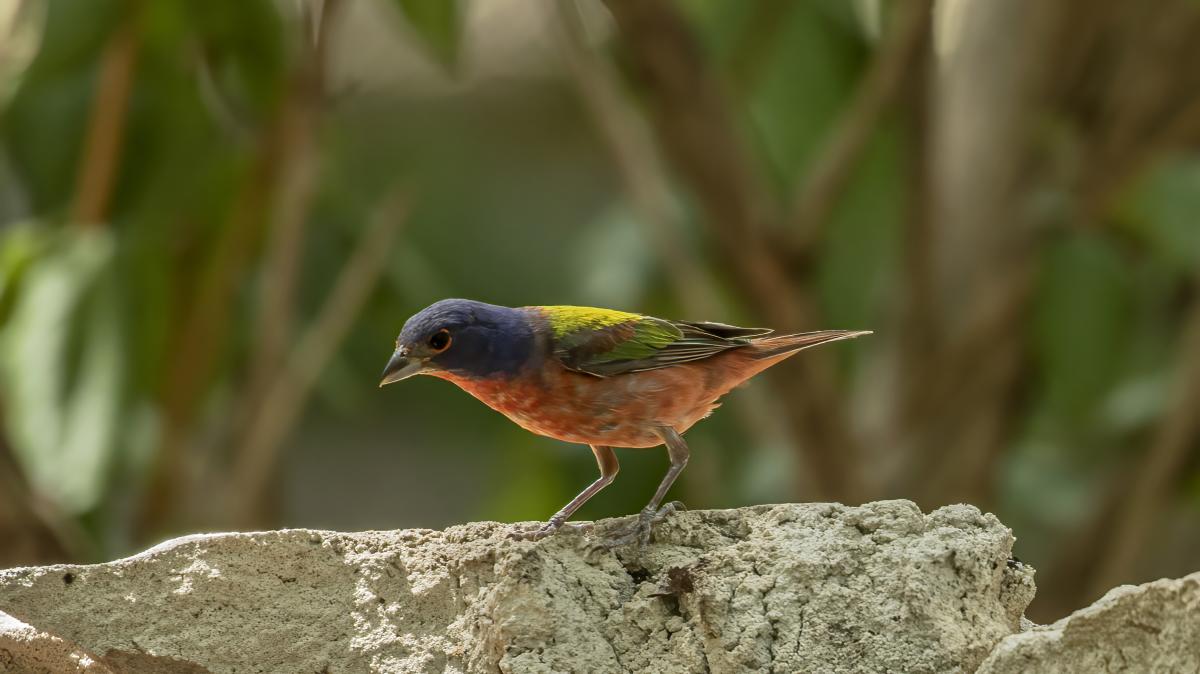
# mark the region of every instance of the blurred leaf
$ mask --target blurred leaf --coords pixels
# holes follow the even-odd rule
[[[11,169],[24,187],[29,209],[36,214],[62,207],[69,201],[73,184],[75,163],[81,147],[91,82],[87,71],[76,71],[67,76],[45,78],[31,74],[25,77],[0,120],[0,131],[11,162]]]
[[[882,313],[883,304],[889,300],[888,281],[895,277],[895,264],[902,236],[901,221],[905,196],[901,168],[900,135],[895,125],[885,125],[880,134],[871,142],[826,225],[817,260],[818,284],[824,315],[830,325],[850,329],[874,329]],[[864,343],[851,344],[849,351],[864,347]]]
[[[20,289],[20,280],[31,262],[35,260],[46,245],[46,230],[31,223],[17,223],[9,225],[0,244],[0,325],[7,321]]]
[[[94,507],[103,495],[103,487],[112,464],[121,408],[124,361],[117,291],[107,273],[113,257],[114,243],[107,232],[70,230],[52,244],[23,279],[10,323],[6,328],[0,359],[7,404],[6,416],[14,449],[33,485],[67,512],[81,513]],[[72,369],[71,342],[80,344],[77,363]]]
[[[32,212],[42,213],[49,209],[62,207],[69,201],[86,118],[93,95],[96,73],[108,36],[122,16],[123,3],[85,0],[48,0],[45,4],[45,29],[35,58],[21,77],[19,84],[0,120],[0,133],[12,164],[12,170],[23,181]]]
[[[850,97],[865,62],[866,51],[860,37],[853,32],[853,28],[843,26],[814,3],[804,2],[795,5],[784,17],[785,24],[777,29],[773,58],[762,63],[756,86],[748,98],[750,116],[761,138],[761,150],[776,171],[785,191],[789,191],[822,145],[832,124]]]
[[[1123,352],[1129,340],[1132,288],[1126,262],[1108,241],[1083,233],[1050,244],[1043,256],[1041,276],[1035,302],[1034,328],[1034,351],[1041,367],[1048,404],[1067,420],[1079,421],[1092,412],[1111,386],[1121,367]]]
[[[464,12],[460,0],[396,0],[398,6],[410,25],[431,51],[434,57],[446,67],[452,68],[457,64]]]
[[[1028,549],[1044,549],[1055,544],[1053,537],[1079,526],[1093,513],[1098,497],[1103,495],[1107,464],[1101,464],[1092,470],[1072,459],[1076,455],[1059,444],[1027,438],[1018,442],[1001,459],[998,478],[1003,482],[1002,507],[1011,521],[1023,531],[1022,544]]]
[[[581,233],[572,253],[572,267],[576,269],[580,296],[587,302],[602,306],[625,307],[638,307],[645,294],[654,270],[651,245],[646,239],[645,225],[634,220],[626,209],[617,206],[602,214]],[[622,260],[620,265],[611,264],[615,260]]]
[[[25,190],[5,152],[2,141],[0,141],[0,222],[13,222],[29,217],[29,207],[28,200]]]
[[[1134,377],[1120,383],[1104,401],[1101,417],[1101,426],[1116,432],[1130,432],[1147,427],[1159,418],[1168,401],[1169,379],[1166,372],[1160,371],[1152,374]]]
[[[284,26],[280,14],[270,0],[242,0],[237,3],[186,2],[188,25],[201,41],[204,76],[209,77],[219,100],[214,105],[228,107],[228,112],[236,116],[252,115],[261,118],[273,111],[282,92],[287,68],[287,56],[284,46]]]
[[[96,2],[92,0],[46,0],[43,4],[45,30],[36,57],[30,67],[29,75],[42,79],[50,79],[96,65],[98,53],[104,48],[107,38],[121,19],[127,3],[117,2]]]
[[[878,39],[881,32],[883,17],[883,9],[881,0],[854,0],[852,6],[864,33],[874,39]]]
[[[1121,222],[1135,236],[1142,240],[1158,257],[1180,272],[1187,273],[1200,266],[1200,227],[1197,222],[1197,215],[1200,211],[1200,160],[1193,158],[1165,163],[1148,172],[1142,181],[1134,187],[1128,200],[1123,206]]]
[[[804,2],[787,5],[774,32],[774,44],[768,58],[760,58],[759,70],[747,98],[750,120],[759,137],[761,151],[772,168],[781,193],[793,194],[818,152],[822,151],[829,132],[848,102],[869,56],[858,19],[847,3]],[[818,287],[825,315],[831,325],[869,327],[879,314],[876,310],[887,298],[883,288],[893,273],[906,187],[902,177],[901,128],[885,120],[864,154],[824,227],[818,259]]]
[[[46,3],[33,1],[10,3],[6,7],[0,6],[0,109],[5,104],[36,54],[43,30],[46,11]]]

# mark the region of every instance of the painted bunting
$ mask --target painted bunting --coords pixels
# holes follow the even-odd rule
[[[680,435],[713,411],[724,394],[758,373],[801,350],[818,344],[861,336],[870,332],[833,330],[774,336],[771,329],[743,328],[719,323],[669,320],[609,309],[569,306],[504,307],[463,299],[448,299],[437,302],[411,317],[403,326],[382,376],[380,387],[421,373],[448,380],[530,432],[568,442],[590,445],[601,475],[527,538],[538,539],[559,530],[579,507],[614,480],[619,468],[613,448],[646,448],[665,444],[671,465],[653,496],[631,527],[614,538],[616,543],[648,542],[651,527],[680,504],[660,504],[689,459],[689,448]]]

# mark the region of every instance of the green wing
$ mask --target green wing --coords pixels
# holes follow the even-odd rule
[[[653,317],[609,310],[578,307],[538,307],[549,322],[553,338],[553,353],[567,368],[599,376],[607,376],[660,368],[710,357],[727,350],[749,344],[751,338],[771,333],[768,329],[742,328],[716,323],[669,321]]]

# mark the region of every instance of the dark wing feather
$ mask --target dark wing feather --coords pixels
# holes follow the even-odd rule
[[[680,321],[675,324],[682,326],[689,326],[711,335],[724,338],[749,338],[767,336],[775,331],[769,328],[747,328],[714,322]]]

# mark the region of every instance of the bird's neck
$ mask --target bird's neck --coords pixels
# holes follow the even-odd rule
[[[500,375],[488,377],[478,377],[447,371],[429,372],[433,376],[449,381],[490,407],[504,414],[509,415],[523,411],[535,392],[541,389],[541,383],[538,378],[529,374],[510,376]]]

